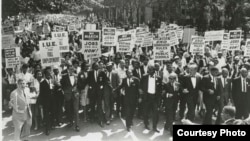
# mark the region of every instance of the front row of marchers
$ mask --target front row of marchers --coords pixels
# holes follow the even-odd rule
[[[43,112],[43,118],[45,130],[45,134],[49,136],[52,126],[61,125],[62,121],[62,109],[64,101],[65,113],[71,127],[74,123],[75,130],[79,133],[79,104],[84,105],[84,117],[86,121],[87,114],[92,122],[98,114],[97,121],[102,128],[105,121],[109,126],[114,108],[114,103],[118,104],[122,104],[122,109],[116,108],[117,112],[121,112],[121,116],[126,119],[126,127],[129,132],[133,123],[133,118],[137,107],[139,108],[138,114],[143,113],[143,117],[145,128],[149,130],[149,116],[152,112],[152,125],[153,131],[158,132],[157,125],[159,118],[159,109],[162,105],[162,97],[164,101],[166,114],[165,129],[172,131],[172,125],[175,119],[175,115],[179,101],[181,98],[179,114],[184,119],[185,106],[187,105],[186,119],[190,121],[194,121],[196,108],[201,106],[204,103],[206,110],[205,116],[203,120],[203,124],[212,124],[213,111],[217,108],[218,113],[217,115],[216,124],[222,123],[221,114],[223,111],[223,107],[229,103],[229,100],[232,100],[235,106],[237,119],[247,118],[249,116],[250,82],[247,78],[247,70],[243,67],[240,72],[241,76],[232,81],[228,76],[228,70],[223,67],[221,77],[217,76],[217,69],[213,67],[209,69],[209,74],[202,77],[197,73],[197,64],[189,64],[187,74],[181,74],[178,76],[174,73],[170,73],[168,78],[169,80],[166,84],[162,83],[162,79],[156,70],[156,66],[147,66],[147,74],[143,75],[135,70],[127,69],[125,72],[127,76],[120,80],[118,73],[112,70],[112,63],[107,64],[105,71],[99,69],[99,63],[93,63],[91,72],[86,70],[87,65],[82,65],[81,72],[77,75],[73,66],[68,65],[66,70],[62,71],[60,80],[58,71],[54,71],[53,75],[50,67],[44,70],[45,79],[39,79],[40,85],[40,93],[37,102],[42,106]],[[11,93],[10,103],[13,108],[13,121],[15,129],[15,139],[18,140],[19,138],[26,139],[29,134],[32,121],[32,116],[30,107],[27,101],[28,91],[24,79],[18,79],[18,88]],[[89,106],[90,112],[88,113],[87,103],[86,99],[89,99]],[[123,98],[122,102],[119,102],[119,96]],[[138,77],[134,74],[137,73]]]

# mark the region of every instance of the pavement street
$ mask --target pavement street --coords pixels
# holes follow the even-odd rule
[[[165,119],[163,115],[161,115],[158,125],[158,129],[160,130],[160,133],[156,133],[152,131],[145,130],[144,127],[143,120],[134,117],[134,126],[131,127],[132,131],[128,132],[125,127],[125,120],[118,117],[111,121],[111,125],[106,125],[102,128],[96,123],[85,122],[85,124],[81,119],[80,124],[80,132],[76,132],[73,127],[69,127],[65,124],[52,130],[49,136],[46,136],[43,132],[43,128],[36,131],[31,130],[30,141],[119,141],[170,141],[173,139],[170,135],[169,131],[164,130],[164,123]],[[2,129],[3,141],[9,141],[13,140],[13,134],[14,128],[12,122],[12,118],[11,114],[7,114],[3,113],[2,125]],[[150,126],[152,130],[152,122],[150,122]]]

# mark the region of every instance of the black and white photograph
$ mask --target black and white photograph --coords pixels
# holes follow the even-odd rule
[[[180,136],[187,135],[184,128],[176,132],[177,127],[198,126],[220,127],[225,134],[227,130],[218,125],[230,125],[225,127],[241,125],[250,126],[250,0],[1,0],[1,64],[2,84],[0,88],[1,92],[1,135],[0,140],[5,141],[173,141],[176,133]],[[241,136],[249,136],[250,132],[242,132]],[[211,131],[211,136],[216,137],[216,132]]]

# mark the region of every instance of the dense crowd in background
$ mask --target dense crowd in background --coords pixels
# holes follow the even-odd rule
[[[220,50],[218,44],[206,44],[205,53],[200,55],[198,54],[194,55],[189,52],[189,48],[190,44],[184,44],[180,39],[180,44],[172,48],[173,56],[171,60],[157,61],[153,60],[152,53],[153,47],[144,48],[136,45],[131,53],[117,53],[115,47],[102,47],[102,52],[112,49],[114,53],[92,60],[85,60],[83,54],[77,52],[82,43],[80,32],[83,28],[78,32],[69,32],[69,39],[70,51],[62,54],[62,61],[60,66],[42,67],[38,42],[41,40],[50,40],[54,25],[64,25],[59,21],[53,21],[43,15],[42,22],[38,23],[43,27],[48,26],[49,32],[39,34],[33,31],[25,30],[25,34],[15,37],[15,44],[21,48],[21,64],[15,68],[5,68],[5,64],[3,61],[2,70],[2,102],[4,111],[11,111],[10,105],[14,106],[12,93],[15,93],[16,89],[22,87],[22,82],[26,83],[23,88],[29,99],[28,103],[32,113],[32,130],[44,130],[46,135],[50,134],[50,129],[68,122],[70,126],[75,125],[75,131],[80,131],[79,122],[86,122],[97,123],[102,127],[106,124],[112,124],[112,120],[118,117],[126,119],[126,127],[129,132],[133,122],[132,120],[134,116],[143,120],[146,129],[150,129],[149,124],[149,118],[152,117],[152,127],[154,131],[159,132],[157,125],[160,114],[166,116],[165,129],[172,131],[172,124],[183,123],[192,124],[196,123],[211,124],[248,124],[246,119],[249,118],[250,110],[250,58],[243,56],[243,51],[228,51]],[[96,28],[101,30],[104,27],[112,27],[115,25],[107,21],[93,18],[72,17],[71,20],[79,20],[83,23],[92,23],[97,25]],[[13,20],[14,25],[21,19],[28,18],[21,15],[14,17],[9,17]],[[135,26],[126,26],[125,30],[131,29]],[[34,23],[38,19],[29,17]],[[240,46],[244,47],[244,40]],[[116,26],[116,28],[124,28],[121,26]],[[79,114],[79,110],[84,112]]]

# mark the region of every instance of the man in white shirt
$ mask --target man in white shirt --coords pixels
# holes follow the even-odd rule
[[[158,128],[157,130],[158,116],[158,111],[160,104],[161,95],[162,89],[162,82],[161,78],[156,76],[155,73],[155,67],[153,66],[148,66],[148,74],[143,76],[141,80],[141,88],[144,94],[143,94],[144,112],[144,121],[145,127],[148,131],[149,129],[149,124],[148,117],[150,112],[152,112],[153,118],[153,129],[155,132],[159,132]]]
[[[22,67],[22,72],[17,75],[17,80],[20,79],[24,79],[28,86],[30,85],[30,84],[33,80],[34,79],[32,74],[28,72],[27,73],[28,67],[27,63],[26,65],[25,63]]]

